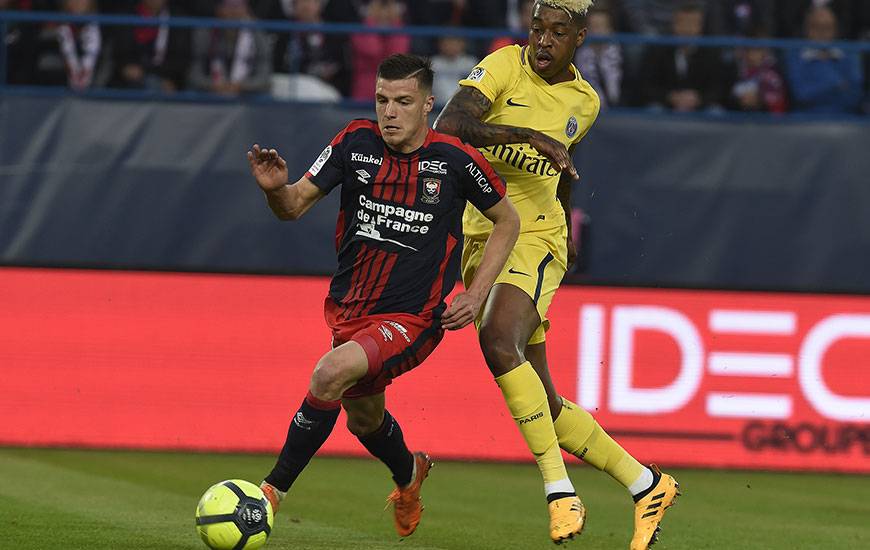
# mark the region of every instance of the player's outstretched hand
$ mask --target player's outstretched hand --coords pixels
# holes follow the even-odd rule
[[[270,149],[260,148],[259,144],[254,144],[252,148],[247,152],[247,156],[251,169],[252,174],[255,178],[259,186],[262,190],[267,192],[276,190],[288,183],[288,170],[286,162],[278,153],[275,149]]]
[[[540,132],[534,132],[529,142],[539,153],[545,157],[561,172],[568,172],[574,180],[579,179],[579,176],[570,154],[565,146],[560,142]]]
[[[457,294],[445,312],[442,317],[442,327],[448,330],[457,330],[463,328],[474,321],[483,302],[482,299],[466,292]]]

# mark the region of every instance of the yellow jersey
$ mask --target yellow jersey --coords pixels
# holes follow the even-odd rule
[[[486,123],[532,128],[560,141],[568,148],[584,137],[596,119],[600,108],[599,97],[590,84],[584,81],[573,63],[570,67],[575,76],[572,80],[551,85],[534,72],[528,61],[528,48],[510,44],[486,56],[459,85],[476,88],[492,102],[491,108],[481,120]],[[549,161],[527,143],[481,147],[480,151],[507,183],[507,194],[519,213],[522,232],[552,229],[565,224],[564,212],[555,194],[561,174]],[[472,206],[468,204],[463,217],[463,229],[467,237],[484,238],[492,231],[492,223]]]

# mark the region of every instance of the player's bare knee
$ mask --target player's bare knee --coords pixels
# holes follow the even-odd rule
[[[480,331],[479,337],[481,349],[487,364],[494,376],[499,376],[508,372],[525,360],[518,344],[511,336],[491,325],[483,325]]]
[[[312,391],[317,397],[329,399],[338,399],[340,396],[346,383],[346,377],[341,366],[330,361],[321,359],[317,364],[311,377],[311,382],[310,386]]]

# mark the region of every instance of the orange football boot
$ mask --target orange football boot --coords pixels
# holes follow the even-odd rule
[[[277,514],[281,502],[287,494],[284,492],[280,491],[270,484],[264,481],[260,484],[260,488],[266,498],[271,503],[273,514]]]
[[[400,537],[407,537],[415,531],[419,523],[424,508],[420,496],[421,487],[434,463],[426,453],[420,452],[413,453],[415,463],[413,479],[408,486],[395,488],[387,499],[387,507],[392,503],[394,510],[394,517],[396,530]]]

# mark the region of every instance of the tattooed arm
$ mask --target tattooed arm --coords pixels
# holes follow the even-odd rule
[[[462,86],[447,103],[435,122],[434,127],[437,131],[454,135],[476,147],[481,147],[500,144],[523,143],[528,143],[534,131],[528,128],[483,123],[480,119],[490,110],[492,103],[482,92],[475,88],[467,86]]]
[[[492,103],[479,89],[468,86],[461,86],[459,91],[452,97],[436,120],[434,127],[437,131],[453,135],[476,147],[482,147],[501,144],[528,143],[551,162],[558,170],[569,173],[572,178],[578,178],[576,170],[566,148],[559,142],[540,132],[530,128],[485,123],[480,119],[491,109]]]

